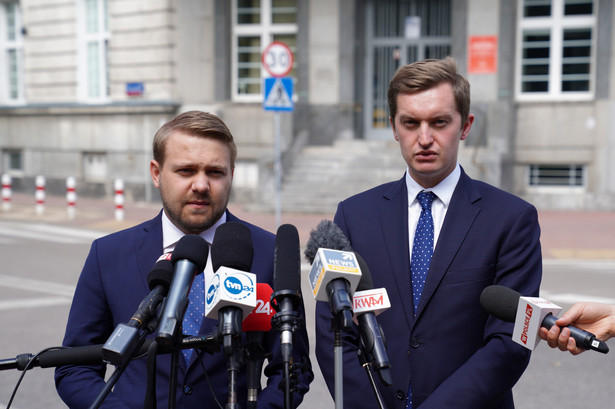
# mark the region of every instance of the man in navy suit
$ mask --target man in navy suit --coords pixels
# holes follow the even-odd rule
[[[479,297],[485,287],[495,284],[507,286],[526,296],[538,296],[541,274],[540,230],[535,208],[519,198],[467,176],[457,161],[460,141],[467,138],[475,117],[470,112],[470,91],[468,81],[457,72],[455,60],[448,58],[443,60],[427,60],[400,67],[389,86],[388,97],[391,125],[408,170],[402,179],[382,185],[344,200],[339,204],[334,221],[345,232],[354,250],[363,257],[369,267],[375,288],[386,287],[392,307],[377,317],[386,339],[393,381],[388,389],[378,384],[382,397],[388,408],[455,409],[514,408],[512,389],[529,362],[530,352],[511,340],[513,325],[489,316],[480,306]],[[344,408],[378,408],[377,401],[357,358],[358,339],[356,333],[344,334]],[[329,330],[331,314],[326,303],[317,303],[316,355],[332,395],[334,383],[332,334]],[[421,263],[412,261],[415,232],[419,224],[431,231],[429,239],[420,232],[417,238],[427,238],[416,246],[428,246],[421,264],[427,268],[423,279],[414,275]],[[431,213],[426,209],[424,224],[417,196],[423,190],[433,198]]]
[[[149,291],[146,276],[162,254],[173,250],[176,242],[185,234],[198,234],[211,244],[217,226],[227,222],[240,222],[248,226],[253,241],[254,255],[251,273],[256,273],[258,282],[272,284],[275,238],[273,234],[238,219],[227,210],[237,150],[232,135],[224,123],[217,116],[198,111],[188,111],[167,123],[155,134],[150,172],[153,182],[161,194],[163,209],[155,218],[139,225],[94,241],[78,282],[69,316],[64,342],[64,346],[79,346],[104,343],[118,324],[127,323]],[[222,408],[227,401],[228,388],[227,357],[221,352],[210,354],[196,350],[187,359],[180,356],[176,396],[176,408]],[[58,393],[70,408],[87,408],[93,403],[104,385],[106,364],[66,366],[57,368],[55,377]],[[104,408],[143,408],[146,393],[147,371],[145,359],[136,359],[129,364],[112,392],[103,403]],[[269,381],[258,397],[258,406],[264,408],[284,408],[284,395],[279,386],[283,372],[278,333],[272,331],[264,335],[263,348],[272,355],[264,371]],[[299,374],[293,396],[295,403],[300,403],[313,377],[309,365],[308,340],[305,325],[294,331],[293,350],[297,364],[305,363],[305,370]],[[158,355],[156,384],[157,406],[161,408],[168,406],[171,355]],[[245,369],[241,369],[237,382],[238,402],[245,408],[247,390]],[[205,318],[199,330],[200,335],[211,334],[218,321]],[[195,279],[203,279],[204,274],[198,274]]]

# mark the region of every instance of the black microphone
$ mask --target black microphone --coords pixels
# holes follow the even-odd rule
[[[371,363],[376,370],[382,383],[386,386],[392,385],[392,376],[390,370],[390,365],[386,349],[386,345],[382,330],[376,319],[375,315],[373,311],[367,311],[355,315],[359,324],[359,331],[361,339],[361,348],[367,361]],[[356,291],[364,291],[373,289],[373,284],[369,268],[363,258],[357,253],[355,253],[360,266],[362,275]]]
[[[174,266],[174,275],[171,284],[168,296],[164,305],[156,340],[160,345],[167,346],[172,345],[179,333],[187,306],[189,302],[188,296],[191,285],[195,275],[203,272],[206,265],[209,250],[207,242],[199,235],[184,235],[177,243],[171,257],[171,261]]]
[[[271,299],[271,305],[276,311],[272,321],[272,326],[280,332],[281,347],[284,369],[285,408],[292,408],[291,378],[292,350],[293,333],[301,321],[300,308],[302,303],[300,278],[301,272],[300,248],[299,235],[295,225],[285,224],[279,227],[276,234],[276,244],[274,258],[273,292]]]
[[[321,299],[322,288],[326,289],[326,296],[329,301],[332,314],[338,327],[345,330],[352,328],[352,301],[351,296],[360,278],[356,273],[350,273],[345,269],[340,270],[333,274],[327,268],[315,269],[314,264],[310,275],[310,283],[316,299]],[[319,249],[329,249],[348,252],[352,252],[350,242],[341,229],[330,220],[322,220],[310,234],[304,254],[311,264],[315,263]],[[353,289],[349,279],[357,278]]]
[[[167,259],[160,259],[154,266],[148,275],[148,284],[151,291],[147,297],[141,302],[137,310],[127,324],[119,324],[103,346],[102,351],[103,357],[105,361],[116,366],[123,367],[130,361],[144,336],[153,332],[158,324],[158,320],[154,320],[159,308],[168,292],[173,276],[174,269],[171,261]]]
[[[480,298],[480,302],[483,308],[490,314],[497,318],[507,322],[513,322],[517,325],[524,325],[527,329],[529,320],[532,320],[532,314],[526,314],[526,318],[525,323],[517,323],[517,313],[520,295],[517,291],[500,285],[493,285],[485,288],[482,292]],[[594,334],[588,332],[568,324],[571,335],[575,340],[578,347],[588,350],[594,350],[603,353],[608,353],[609,349],[607,345],[602,341],[597,339]],[[543,319],[539,326],[549,329],[554,325],[557,319],[553,314],[549,313]],[[525,334],[525,337],[536,338],[537,334]]]
[[[103,355],[103,344],[94,344],[90,345],[73,347],[58,347],[55,349],[50,349],[38,354],[25,353],[18,355],[14,358],[6,359],[0,359],[0,370],[16,369],[22,371],[36,367],[47,368],[68,365],[94,365],[104,362]],[[210,334],[201,336],[191,336],[186,338],[182,338],[178,347],[181,349],[190,349],[199,348],[212,355],[220,350],[216,334]],[[136,357],[146,354],[151,344],[154,340],[150,339],[146,339],[142,345],[136,351]],[[167,354],[173,351],[168,348],[157,348],[157,354]]]

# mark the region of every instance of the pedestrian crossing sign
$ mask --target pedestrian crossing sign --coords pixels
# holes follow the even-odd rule
[[[292,98],[293,92],[293,81],[292,77],[284,77],[280,78],[276,77],[266,78],[265,77],[264,96],[263,106],[265,110],[282,111],[293,111],[294,105]]]

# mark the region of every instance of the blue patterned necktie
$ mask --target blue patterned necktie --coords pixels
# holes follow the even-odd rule
[[[431,210],[431,206],[433,201],[436,196],[433,192],[421,191],[416,197],[422,208],[415,233],[411,258],[411,275],[414,310],[415,314],[420,300],[433,252],[434,240],[434,225]]]
[[[195,278],[192,284],[189,295],[189,303],[185,313],[182,326],[183,328],[183,334],[190,335],[198,335],[199,333],[205,310],[204,283],[204,273],[199,273]],[[186,364],[190,363],[190,359],[194,349],[183,349],[182,351]]]

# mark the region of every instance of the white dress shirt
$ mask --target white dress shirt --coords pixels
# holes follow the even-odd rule
[[[410,175],[409,171],[406,172],[406,182],[408,194],[408,223],[409,245],[409,254],[412,254],[412,249],[415,232],[421,212],[421,206],[416,198],[417,194],[424,190],[431,191],[436,195],[431,208],[434,225],[434,249],[436,247],[440,231],[454,191],[461,175],[461,170],[458,162],[456,167],[446,178],[433,188],[426,189],[419,185]]]

